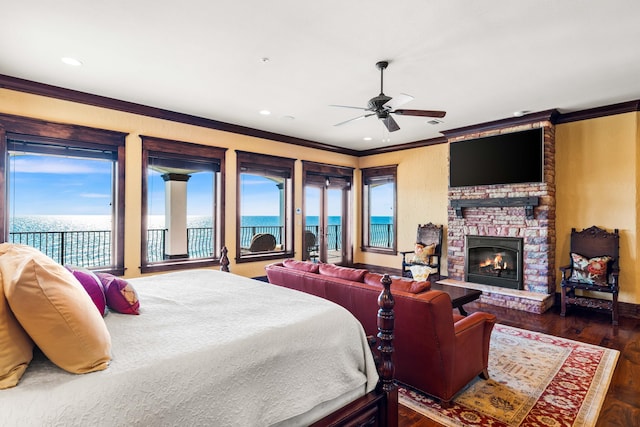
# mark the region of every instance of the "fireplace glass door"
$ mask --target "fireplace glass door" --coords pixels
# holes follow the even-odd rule
[[[514,289],[522,289],[522,238],[483,236],[466,236],[465,279],[468,282],[483,284]]]

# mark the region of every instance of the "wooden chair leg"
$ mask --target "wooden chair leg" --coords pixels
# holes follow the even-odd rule
[[[619,316],[618,309],[618,295],[616,291],[612,296],[612,325],[618,325],[618,314]]]
[[[566,298],[567,300],[566,291],[566,287],[562,286],[561,289],[561,311],[560,315],[563,317],[565,317],[566,313]]]
[[[440,399],[439,403],[440,405],[443,409],[447,409],[451,407],[452,405],[452,404],[451,400],[447,400],[447,401]]]
[[[479,375],[482,379],[487,380],[490,378],[488,371],[488,369],[484,369]]]

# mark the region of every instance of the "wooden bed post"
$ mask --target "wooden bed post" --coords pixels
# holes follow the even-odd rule
[[[398,426],[398,390],[397,385],[393,378],[394,374],[393,353],[394,323],[395,317],[393,309],[395,302],[391,293],[390,289],[392,281],[387,273],[381,278],[381,282],[384,288],[378,299],[379,310],[377,316],[378,336],[379,342],[378,349],[380,353],[381,360],[379,369],[380,379],[380,386],[383,392],[386,396],[386,413],[382,414],[386,422],[387,426]]]
[[[229,266],[228,251],[225,245],[221,249],[220,266],[220,270],[224,272],[228,272],[230,271]]]

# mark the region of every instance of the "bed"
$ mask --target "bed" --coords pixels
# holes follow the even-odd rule
[[[1,424],[10,425],[96,425],[136,425],[173,426],[177,425],[238,426],[362,425],[368,421],[388,426],[397,424],[397,393],[393,379],[392,351],[393,301],[387,286],[380,300],[378,348],[381,352],[377,370],[367,338],[357,320],[340,306],[313,296],[222,271],[201,269],[175,272],[129,280],[140,298],[140,316],[110,312],[104,319],[112,339],[111,360],[108,369],[81,375],[68,373],[37,353],[17,387],[0,391]]]

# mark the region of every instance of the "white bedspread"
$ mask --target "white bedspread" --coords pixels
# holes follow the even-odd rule
[[[138,317],[110,312],[105,320],[112,337],[112,361],[107,370],[83,375],[68,374],[41,356],[34,360],[16,388],[0,391],[0,425],[19,426],[113,426],[117,425],[164,426],[267,426],[287,420],[293,425],[307,423],[309,418],[294,418],[338,397],[362,395],[375,387],[378,377],[361,325],[343,308],[320,298],[228,273],[210,270],[190,270],[130,280],[140,296],[141,313]],[[345,404],[343,397],[324,411]],[[316,419],[319,415],[316,410],[311,417]]]

